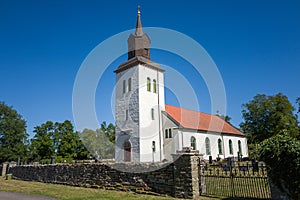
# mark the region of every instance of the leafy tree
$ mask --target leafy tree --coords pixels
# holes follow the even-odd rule
[[[296,102],[298,105],[298,113],[300,113],[300,98],[299,96],[296,100]]]
[[[218,116],[225,121],[225,122],[230,123],[231,117],[230,117],[226,115],[220,115],[222,116]]]
[[[26,132],[26,122],[20,114],[16,110],[11,107],[7,106],[4,102],[0,102],[0,163],[7,161],[17,161],[18,158],[20,158],[22,162],[25,158],[27,153],[27,139],[28,135]]]
[[[259,159],[265,161],[270,168],[270,175],[273,182],[283,190],[284,192],[286,187],[288,191],[285,191],[288,194],[294,199],[300,199],[300,146],[300,141],[292,137],[285,132],[287,131],[281,131],[280,133],[265,140],[261,143],[258,149],[259,155]]]
[[[115,143],[115,126],[111,123],[107,126],[106,122],[104,122],[106,121],[102,122],[100,130],[104,133],[105,136],[107,136],[110,142]]]
[[[263,94],[259,94],[254,97],[249,103],[243,104],[243,108],[242,112],[244,120],[244,122],[240,124],[242,131],[247,134],[249,144],[253,144],[262,142],[262,141],[275,135],[280,131],[284,130],[292,136],[297,137],[299,136],[298,123],[296,115],[293,112],[295,109],[285,95],[279,93],[273,96],[267,96]]]
[[[101,128],[96,130],[96,131],[88,129],[84,129],[80,134],[81,139],[84,145],[89,151],[96,160],[109,159],[110,159],[114,158],[114,154],[115,148],[114,143],[111,141],[113,133],[108,130],[111,130],[113,125],[108,128],[107,126],[106,128],[106,123],[102,123],[102,124]]]
[[[55,123],[48,121],[40,126],[35,127],[34,132],[36,133],[33,139],[32,139],[30,148],[31,152],[31,156],[32,160],[36,161],[40,161],[46,159],[50,159],[53,155],[59,158],[60,161],[65,159],[69,161],[75,159],[86,159],[89,155],[87,151],[82,144],[79,138],[78,133],[74,131],[74,128],[70,121],[66,120],[62,123],[56,122]]]

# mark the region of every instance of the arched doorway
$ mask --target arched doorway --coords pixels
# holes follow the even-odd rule
[[[124,151],[124,162],[130,162],[131,160],[131,145],[129,141],[125,141],[123,145]]]

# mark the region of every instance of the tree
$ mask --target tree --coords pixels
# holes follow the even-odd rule
[[[115,158],[114,157],[114,153],[115,149],[114,144],[110,137],[108,136],[111,136],[112,132],[109,132],[111,134],[108,134],[108,129],[103,130],[106,126],[105,122],[101,128],[96,130],[96,131],[88,129],[84,129],[80,134],[82,141],[85,146],[96,160],[109,159]]]
[[[244,120],[244,122],[240,124],[241,130],[247,134],[248,142],[250,144],[254,144],[262,142],[262,141],[275,135],[280,131],[284,130],[288,133],[293,137],[299,137],[298,123],[296,115],[293,112],[295,109],[285,95],[279,93],[273,96],[267,96],[263,94],[259,94],[254,97],[249,103],[243,104],[243,108],[242,112]]]
[[[270,172],[271,180],[283,191],[287,189],[286,193],[290,195],[294,199],[300,199],[300,146],[300,141],[288,135],[285,131],[281,131],[280,133],[269,138],[263,141],[260,145],[258,149],[259,155],[259,159],[266,162],[266,163],[270,168]]]
[[[298,113],[300,113],[300,98],[299,96],[296,100],[296,102],[298,105]]]
[[[31,142],[30,151],[31,149],[31,159],[35,161],[41,161],[46,159],[50,160],[51,156],[55,156],[59,159],[56,161],[66,160],[70,161],[74,159],[86,159],[89,154],[79,138],[78,133],[74,131],[74,128],[71,122],[66,119],[63,123],[55,122],[48,121],[40,126],[36,126],[34,129],[35,135]]]
[[[26,132],[26,122],[20,114],[16,110],[11,107],[7,106],[4,102],[0,102],[0,163],[7,161],[17,161],[18,157],[22,161],[26,159],[27,149],[27,139],[28,135]]]
[[[111,122],[107,127],[106,121],[103,121],[101,125],[101,128],[100,128],[102,132],[103,132],[105,136],[107,136],[110,142],[115,143],[115,127]]]
[[[231,117],[230,117],[226,115],[220,115],[222,116],[218,116],[225,121],[225,122],[230,123]]]

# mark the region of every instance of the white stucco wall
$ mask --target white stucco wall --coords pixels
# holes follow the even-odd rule
[[[140,137],[140,161],[142,162],[163,161],[163,154],[162,127],[161,120],[162,120],[161,111],[164,110],[164,84],[163,73],[151,68],[139,65],[139,109],[140,113],[139,117],[140,125],[139,129]],[[147,91],[147,80],[148,76],[151,80],[151,92]],[[156,80],[157,84],[157,90],[155,94],[153,91],[153,80]],[[153,140],[155,143],[155,152],[152,151],[152,146]],[[152,117],[151,109],[154,109],[154,121]]]

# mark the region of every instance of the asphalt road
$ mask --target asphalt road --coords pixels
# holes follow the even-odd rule
[[[0,192],[0,200],[58,200],[53,198],[37,195],[26,194],[20,193],[4,192]]]

